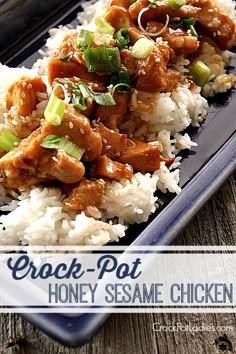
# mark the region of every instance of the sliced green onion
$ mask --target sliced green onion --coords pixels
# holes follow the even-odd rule
[[[121,65],[120,60],[120,56],[119,49],[117,48],[109,47],[105,45],[97,48],[85,48],[84,53],[84,57],[88,71],[91,72],[115,72],[119,70]]]
[[[73,88],[73,87],[75,84],[70,80],[66,78],[56,78],[53,80],[57,83],[59,83],[63,85],[68,85],[68,86]]]
[[[129,92],[131,89],[130,85],[129,85],[125,83],[120,83],[116,85],[115,85],[112,90],[112,91],[114,95],[114,92],[118,89],[122,87],[128,88]],[[121,91],[126,91],[124,90],[118,90]]]
[[[140,39],[136,41],[132,49],[132,56],[138,59],[143,59],[147,57],[153,50],[155,45],[154,42],[146,38],[140,38]]]
[[[131,5],[132,4],[136,2],[138,0],[130,0]]]
[[[49,149],[53,149],[62,150],[68,154],[69,155],[79,160],[81,160],[83,154],[85,150],[81,148],[64,137],[60,137],[56,135],[48,135],[41,144],[42,147]]]
[[[211,72],[210,68],[204,63],[203,62],[199,60],[200,61],[195,62],[193,66],[192,66],[190,70],[190,74],[192,75],[193,79],[196,84],[197,85],[201,87],[204,86],[209,79]]]
[[[168,0],[168,3],[170,7],[174,10],[177,10],[186,4],[186,0]]]
[[[99,32],[102,33],[113,35],[115,31],[115,29],[109,22],[105,20],[104,16],[105,16],[107,12],[106,8],[105,10],[101,12],[100,17],[99,15],[96,19],[95,17],[95,23]]]
[[[120,83],[125,83],[129,85],[130,85],[130,79],[128,71],[126,68],[121,68],[118,72],[113,74],[111,78],[110,83],[115,86],[116,85]]]
[[[116,104],[116,103],[111,94],[109,93],[94,92],[88,85],[82,82],[80,82],[79,85],[80,90],[82,95],[85,99],[91,97],[97,104],[105,106],[112,106]]]
[[[175,29],[181,28],[182,29],[184,27],[182,21],[178,21],[180,22],[173,22],[171,23],[171,27]]]
[[[81,94],[80,90],[74,90],[72,94],[72,101],[73,107],[82,111],[85,111],[87,108],[84,97],[81,96]]]
[[[66,61],[70,58],[69,57],[68,55],[64,55],[60,57],[60,60],[62,61]]]
[[[8,152],[14,148],[15,146],[21,142],[21,139],[18,138],[10,132],[8,131],[4,131],[0,136],[0,149],[1,147],[4,151]]]
[[[198,34],[195,29],[193,25],[190,25],[190,29],[191,35],[198,38]]]
[[[81,29],[76,40],[76,45],[81,48],[83,48],[90,47],[92,44],[94,40],[94,36],[93,33],[87,30]]]
[[[46,108],[44,112],[44,116],[48,123],[54,126],[58,126],[61,125],[62,120],[64,116],[65,108],[65,102],[52,93]]]
[[[184,26],[188,27],[189,29],[189,27],[194,25],[194,18],[192,17],[185,17],[181,19],[181,21],[183,25]]]
[[[127,48],[127,46],[130,42],[130,38],[129,33],[127,28],[122,28],[114,35],[114,39],[116,39],[117,45],[120,50],[126,48]]]

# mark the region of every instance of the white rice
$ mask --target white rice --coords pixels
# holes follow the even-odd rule
[[[231,0],[214,0],[214,3],[220,8],[223,13],[234,19],[236,19],[235,1]]]
[[[158,170],[154,173],[154,177],[156,175],[158,176],[157,187],[158,189],[164,193],[168,191],[171,193],[177,193],[177,194],[181,192],[181,189],[178,184],[179,182],[180,169],[176,169],[173,171],[167,168],[164,162],[161,162],[161,166],[159,170]]]
[[[0,244],[7,245],[17,245],[20,241],[22,244],[37,245],[53,245],[57,244],[62,245],[85,245],[102,245],[110,241],[115,241],[120,237],[124,237],[126,227],[122,225],[113,225],[115,224],[99,221],[88,217],[83,213],[76,216],[71,216],[65,212],[62,201],[63,197],[59,189],[50,188],[33,188],[32,190],[21,194],[18,201],[13,201],[8,209],[15,209],[8,214],[0,216],[0,223],[2,223],[0,231]]]
[[[33,77],[37,76],[37,70],[35,69],[29,69],[21,67],[22,68],[9,68],[8,66],[0,64],[1,81],[0,84],[0,100],[1,100],[5,97],[8,87],[13,83],[25,75],[26,76]]]
[[[122,182],[113,181],[107,184],[103,201],[102,206],[104,210],[104,217],[110,219],[117,217],[120,223],[125,224],[141,223],[147,221],[150,214],[152,214],[156,209],[155,203],[157,199],[154,195],[157,188],[158,176],[157,174],[155,175],[136,173],[133,177],[131,181],[126,180]]]
[[[83,213],[76,215],[65,210],[61,190],[53,188],[34,187],[30,190],[17,196],[15,192],[8,191],[0,183],[0,206],[5,201],[9,204],[0,208],[4,211],[10,211],[9,214],[0,216],[0,244],[9,245],[25,244],[34,245],[102,245],[111,241],[115,241],[124,236],[128,224],[147,222],[150,215],[156,211],[158,199],[154,194],[157,188],[163,192],[179,193],[180,158],[178,156],[169,170],[162,161],[160,169],[152,174],[135,173],[131,181],[107,182],[102,204],[100,209],[88,208],[89,213],[95,217],[88,217]],[[208,107],[207,102],[200,94],[200,89],[191,92],[187,86],[182,85],[171,93],[158,93],[154,94],[142,93],[142,98],[153,105],[152,111],[140,113],[137,103],[137,97],[132,100],[134,118],[125,129],[129,135],[138,137],[158,146],[163,156],[168,157],[174,157],[180,150],[189,149],[196,145],[187,134],[180,133],[191,124],[195,126],[206,116]],[[46,44],[46,50],[42,52],[44,57],[36,62],[32,70],[21,68],[13,69],[0,65],[0,111],[1,121],[5,122],[4,96],[9,85],[23,75],[34,76],[38,73],[46,78],[48,61],[58,49],[65,34],[73,30],[68,26],[62,26],[58,29],[52,29]],[[81,24],[93,30],[94,22],[90,19],[108,5],[106,0],[101,0],[97,2],[91,1],[93,5],[88,7],[83,3],[84,13],[77,15]],[[234,2],[227,0],[215,0],[216,4],[222,8],[225,13],[234,15]],[[180,67],[187,64],[180,60],[176,65]],[[12,194],[15,200],[10,201]]]
[[[193,91],[192,91],[186,86],[180,86],[171,93],[142,93],[142,101],[148,103],[152,103],[153,107],[151,112],[145,112],[140,114],[140,118],[145,121],[150,123],[149,127],[148,134],[157,133],[164,129],[169,131],[173,134],[184,130],[191,124],[194,126],[198,126],[199,116],[202,120],[207,116],[208,104],[205,98],[200,95],[200,87]],[[139,113],[139,107],[132,105],[130,110]],[[138,96],[137,100],[139,100]]]

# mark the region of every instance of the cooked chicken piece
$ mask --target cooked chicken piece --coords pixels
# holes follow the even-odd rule
[[[106,127],[101,123],[96,123],[95,126],[94,131],[95,131],[101,136],[103,144],[102,153],[103,154],[107,155],[107,156],[115,159],[121,155],[125,149],[126,148],[127,140],[127,135],[125,134],[120,134],[117,132]]]
[[[186,31],[180,29],[174,30],[167,28],[162,32],[160,31],[164,29],[164,24],[157,22],[153,21],[149,21],[147,24],[146,31],[149,33],[154,33],[161,32],[160,35],[163,39],[163,40],[168,42],[169,46],[174,50],[177,56],[190,54],[196,51],[199,47],[199,43],[198,39],[194,36],[189,35]]]
[[[48,67],[48,80],[51,85],[55,79],[58,78],[66,78],[70,77],[75,76],[79,78],[83,81],[97,82],[102,81],[104,82],[104,76],[100,76],[95,73],[89,73],[86,68],[85,64],[70,60],[66,61],[61,60],[60,57],[55,57],[50,60]]]
[[[132,77],[136,75],[137,69],[137,59],[133,57],[131,50],[125,49],[120,51],[121,62],[124,67],[128,70],[130,76]]]
[[[131,3],[130,0],[111,0],[110,4],[110,8],[112,6],[117,6],[115,5],[122,7],[126,9],[128,9]]]
[[[105,188],[105,182],[102,180],[87,180],[85,179],[80,182],[78,186],[74,188],[67,198],[63,201],[65,205],[66,208],[70,210],[74,210],[79,212],[86,211],[86,210],[89,206],[98,207],[101,205],[104,192]]]
[[[128,105],[128,101],[129,97],[127,93],[123,93],[119,92],[116,91],[113,97],[116,103],[116,105],[112,106],[98,106],[96,112],[96,119],[97,119],[102,122],[106,126],[111,129],[116,130],[118,129],[124,117],[127,112]]]
[[[123,163],[126,163],[132,166],[135,171],[138,171],[143,173],[147,172],[151,172],[156,170],[160,168],[160,152],[158,147],[147,143],[145,143],[135,139],[131,139],[131,144],[128,144],[124,152],[118,160]]]
[[[164,91],[168,87],[168,83],[167,64],[169,60],[169,55],[170,53],[169,46],[163,43],[157,43],[154,50],[150,54],[147,58],[139,60],[137,66],[137,74],[138,76],[136,88],[139,90],[150,92]]]
[[[62,151],[56,151],[52,153],[48,152],[40,159],[38,167],[38,175],[45,180],[50,180],[55,179],[61,182],[69,184],[78,182],[82,179],[85,173],[85,168],[82,162]]]
[[[176,10],[172,9],[168,2],[164,1],[159,1],[156,6],[150,6],[150,2],[147,0],[138,0],[129,7],[129,12],[133,20],[136,21],[140,12],[143,8],[149,8],[142,14],[142,24],[146,24],[148,20],[149,21],[156,20],[161,20],[165,22],[166,17],[167,13],[170,17],[176,18],[174,17],[195,17],[201,8],[189,5],[185,5]]]
[[[64,116],[62,122],[60,126],[55,126],[51,125],[45,120],[42,125],[42,133],[44,136],[51,135],[55,135],[64,137],[68,137],[72,142],[85,150],[85,152],[82,159],[86,161],[92,161],[101,155],[102,151],[102,140],[99,134],[91,128],[89,119],[83,115],[78,111],[71,106],[67,104]]]
[[[112,160],[105,155],[102,155],[94,162],[91,168],[91,176],[94,177],[99,177],[103,178],[114,179],[119,181],[123,179],[131,179],[133,175],[133,169],[130,165],[126,164],[123,164]]]
[[[167,86],[165,90],[165,92],[171,92],[175,89],[176,89],[178,85],[181,81],[185,79],[182,77],[181,71],[180,73],[176,68],[172,67],[169,67],[167,70]]]
[[[9,152],[0,159],[0,174],[3,179],[3,185],[9,188],[16,189],[21,186],[28,187],[35,184],[39,183],[43,180],[37,175],[37,168],[38,160],[43,156],[44,150],[40,145],[43,139],[38,128],[38,130],[34,131],[30,136],[22,141],[21,144]]]
[[[169,47],[163,43],[156,43],[156,46],[154,50],[146,59],[140,60],[134,58],[130,50],[121,50],[121,61],[122,63],[128,71],[130,75],[133,80],[137,77],[137,83],[136,88],[145,91],[153,92],[160,91],[164,91],[171,92],[177,86],[178,82],[181,78],[181,73],[177,70],[172,67],[166,67],[171,55],[170,47]]]
[[[226,50],[232,48],[235,42],[236,38],[236,29],[235,22],[228,16],[222,13],[222,12],[215,4],[212,0],[204,0],[198,1],[194,0],[197,5],[197,6],[201,7],[201,11],[199,11],[197,15],[197,19],[210,36],[214,39],[221,50]],[[189,0],[192,2],[193,0]]]
[[[112,6],[107,10],[107,14],[105,15],[105,19],[114,27],[116,31],[124,27],[128,29],[130,38],[130,44],[134,44],[137,40],[141,38],[146,37],[141,31],[139,28],[134,25],[134,23],[131,18],[128,10],[123,7],[117,6]]]
[[[58,55],[62,57],[66,55],[67,56],[71,59],[72,58],[76,61],[81,62],[79,63],[84,63],[83,53],[79,52],[79,47],[77,43],[77,39],[79,34],[79,31],[75,31],[72,33],[66,34],[60,46]],[[98,32],[93,32],[93,41],[91,45],[91,47],[95,48],[100,46],[102,45],[106,45],[112,47],[114,47],[116,42],[113,38],[113,36],[109,34]]]
[[[83,52],[79,50],[79,48],[76,43],[76,40],[78,36],[78,32],[73,32],[72,34],[68,34],[65,36],[58,53],[55,57],[50,60],[48,67],[48,80],[51,85],[55,78],[66,78],[75,76],[83,80],[91,82],[105,82],[107,78],[103,75],[98,75],[95,73],[88,73],[86,65],[84,58]],[[98,47],[102,45],[115,46],[115,41],[111,35],[96,32],[94,35],[94,41],[91,47]]]
[[[76,183],[82,178],[85,172],[85,168],[81,162],[71,157],[65,153],[54,150],[48,150],[42,147],[41,144],[45,136],[41,135],[40,128],[32,133],[29,137],[23,140],[20,145],[15,148],[0,159],[0,174],[3,179],[3,185],[9,188],[16,189],[20,187],[25,188],[45,181],[58,180],[65,183]]]
[[[6,106],[8,110],[13,106],[15,106],[19,115],[25,117],[31,115],[32,111],[36,109],[36,106],[40,101],[37,95],[38,93],[42,93],[46,94],[47,92],[46,86],[40,77],[36,77],[32,78],[24,76],[19,80],[15,82],[9,87],[6,98]]]

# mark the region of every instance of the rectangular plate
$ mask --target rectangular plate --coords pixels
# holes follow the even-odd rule
[[[221,94],[211,99],[209,112],[206,122],[198,129],[190,127],[189,132],[193,140],[197,142],[198,146],[188,153],[183,153],[184,158],[181,167],[181,178],[180,183],[183,188],[182,192],[177,196],[169,194],[159,196],[163,203],[158,212],[151,216],[148,222],[140,225],[134,225],[129,228],[127,236],[120,240],[120,245],[161,245],[171,243],[178,234],[213,194],[232,173],[236,168],[236,121],[235,117],[236,103],[236,93],[232,91],[226,94]],[[110,314],[86,314],[71,316],[59,314],[24,314],[24,317],[31,321],[34,325],[58,341],[69,346],[77,346],[85,343],[100,329]],[[11,48],[3,53],[0,59],[10,66],[19,66],[24,65],[29,68],[38,57],[38,49],[42,47],[47,37],[47,29],[62,24],[72,23],[76,24],[76,13],[82,9],[79,2],[67,1],[68,7],[64,12],[63,16],[55,14],[43,22],[41,27],[28,34],[28,41],[17,41]],[[236,61],[233,61],[231,70],[235,73]]]

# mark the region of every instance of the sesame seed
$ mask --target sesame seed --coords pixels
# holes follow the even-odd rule
[[[103,138],[102,140],[104,144],[107,144],[107,140]]]
[[[22,99],[20,99],[20,104],[23,105],[24,103]]]
[[[26,96],[25,92],[22,92],[22,98],[25,98]]]
[[[32,84],[28,84],[27,87],[28,91],[29,90],[32,88]]]
[[[111,145],[108,145],[104,148],[107,150],[111,149]]]
[[[22,87],[26,87],[26,82],[24,80],[22,83]]]
[[[69,128],[72,129],[73,129],[74,126],[72,122],[70,120],[69,124]]]
[[[81,127],[80,131],[81,135],[84,135],[85,133],[83,129]]]

